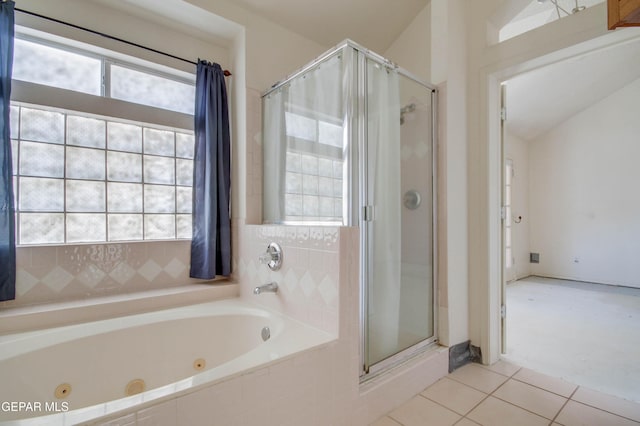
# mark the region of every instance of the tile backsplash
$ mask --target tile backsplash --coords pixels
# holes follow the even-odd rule
[[[280,311],[290,316],[337,335],[338,329],[339,292],[341,279],[340,268],[340,227],[281,226],[261,225],[240,225],[235,229],[234,248],[234,280],[240,284],[240,295],[252,301]],[[266,265],[259,263],[259,257],[265,252],[269,242],[278,242],[283,250],[283,261],[281,269],[272,272]],[[273,281],[277,282],[279,289],[277,295],[271,294],[253,295],[254,287]]]
[[[0,303],[0,308],[16,307],[43,303],[58,302],[171,287],[181,284],[203,283],[203,280],[189,279],[190,241],[159,241],[107,244],[90,244],[57,246],[17,247],[17,267],[16,300]]]

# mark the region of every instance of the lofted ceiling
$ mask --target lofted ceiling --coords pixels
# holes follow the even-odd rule
[[[508,130],[525,141],[534,139],[586,108],[640,77],[640,40],[599,50],[537,69],[509,80],[507,84]],[[226,0],[235,5],[250,11],[329,48],[348,37],[382,55],[431,0],[321,0]],[[210,30],[212,16],[182,0],[165,0],[159,3],[153,0],[90,0],[171,26],[189,21],[194,35]],[[536,0],[511,0],[515,8],[504,19],[512,24],[519,24],[543,12],[548,14],[555,11],[549,0],[540,3]],[[604,0],[578,0],[580,5],[593,7]],[[232,25],[228,22],[215,25],[219,31],[221,25]],[[576,0],[561,0],[569,5]],[[545,20],[554,19],[553,12]]]
[[[230,0],[247,9],[320,44],[329,47],[334,46],[344,39],[349,38],[376,52],[383,54],[398,37],[409,25],[418,13],[425,7],[430,0],[270,0]]]
[[[612,46],[552,64],[518,76],[507,82],[507,130],[523,140],[532,140],[545,133],[569,118],[632,82],[640,77],[640,38],[632,41]]]
[[[332,47],[345,39],[349,38],[378,53],[383,54],[427,4],[431,0],[245,0],[227,0],[231,3],[256,14],[328,48]],[[115,8],[171,27],[188,23],[191,30],[205,32],[213,27],[219,27],[222,23],[220,19],[214,21],[215,25],[211,25],[212,14],[206,13],[182,0],[164,0],[160,2],[153,0],[89,0],[110,7]],[[200,10],[200,13],[192,13],[192,10]],[[216,0],[205,0],[212,2]]]

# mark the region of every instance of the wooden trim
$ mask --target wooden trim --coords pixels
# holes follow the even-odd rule
[[[619,0],[607,0],[608,18],[608,29],[611,30],[617,28],[620,19],[619,6]]]
[[[607,0],[608,18],[608,28],[612,30],[618,27],[623,27],[640,26],[640,0]]]

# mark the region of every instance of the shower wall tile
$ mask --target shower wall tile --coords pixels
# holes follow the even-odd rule
[[[66,301],[172,287],[184,284],[202,283],[203,281],[189,278],[190,248],[190,241],[160,241],[152,242],[117,243],[32,247],[17,247],[17,267],[16,300],[0,302],[0,309],[47,303]]]
[[[240,284],[241,295],[252,301],[283,312],[288,315],[334,334],[338,334],[338,319],[340,278],[340,233],[338,227],[276,226],[240,225],[235,229],[236,253],[235,262],[237,266],[234,280]],[[266,265],[260,264],[258,259],[266,250],[268,244],[274,240],[283,247],[283,264],[280,270],[271,272]],[[252,291],[255,287],[273,281],[278,282],[279,290],[278,295],[270,294],[254,295]]]

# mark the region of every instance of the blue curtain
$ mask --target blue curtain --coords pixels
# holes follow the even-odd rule
[[[16,256],[15,245],[15,226],[12,175],[12,162],[10,132],[10,100],[14,38],[14,5],[12,1],[0,3],[0,171],[1,175],[0,180],[0,301],[15,299]]]
[[[218,64],[212,64],[205,61],[199,61],[197,67],[195,105],[195,142],[193,200],[193,233],[191,245],[191,260],[190,277],[210,280],[217,275],[227,276],[231,274],[231,235],[229,209],[230,205],[230,135],[227,96],[223,70]]]

